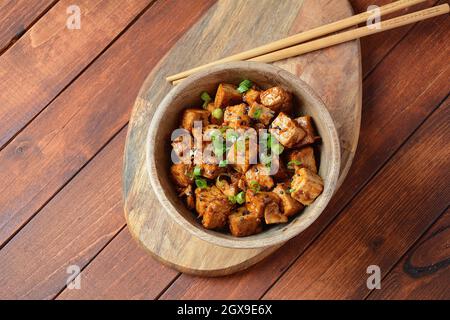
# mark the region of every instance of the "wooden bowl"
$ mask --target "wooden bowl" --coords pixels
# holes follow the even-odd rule
[[[340,151],[338,135],[331,117],[324,104],[308,85],[287,71],[271,65],[253,62],[234,62],[216,66],[191,76],[172,89],[162,101],[156,110],[149,129],[146,146],[147,164],[147,169],[152,186],[161,204],[170,216],[186,230],[203,240],[218,246],[234,248],[258,248],[271,246],[283,243],[305,230],[322,212],[334,193],[339,174],[340,162]],[[244,79],[250,79],[264,89],[278,84],[293,93],[294,99],[294,105],[301,109],[294,111],[299,114],[307,114],[312,116],[318,132],[322,139],[322,143],[319,148],[320,156],[320,164],[319,173],[324,181],[324,191],[313,204],[307,207],[289,223],[272,226],[267,230],[259,234],[240,238],[204,228],[192,212],[188,210],[182,200],[178,197],[173,183],[170,177],[171,153],[171,135],[173,130],[179,127],[182,111],[186,108],[199,106],[199,98],[202,91],[214,92],[220,82],[237,84]]]

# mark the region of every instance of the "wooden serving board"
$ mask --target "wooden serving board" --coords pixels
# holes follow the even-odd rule
[[[145,165],[145,146],[148,129],[155,109],[172,86],[165,81],[165,76],[245,50],[324,24],[338,20],[354,14],[348,0],[248,0],[244,1],[230,0],[221,0],[213,5],[203,16],[177,43],[147,78],[142,87],[135,103],[129,126],[124,159],[123,188],[125,204],[125,213],[129,229],[134,238],[150,253],[160,261],[183,272],[202,275],[215,276],[229,274],[249,267],[275,251],[279,247],[271,247],[263,249],[233,249],[214,246],[189,234],[173,221],[158,202],[152,190]],[[359,40],[275,63],[276,65],[297,75],[311,86],[321,97],[332,115],[339,133],[342,151],[342,162],[340,178],[341,184],[349,169],[356,149],[359,133],[361,106],[361,60]]]

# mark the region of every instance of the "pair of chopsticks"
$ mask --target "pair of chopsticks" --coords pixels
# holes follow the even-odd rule
[[[243,52],[167,77],[166,80],[175,85],[182,81],[186,77],[206,68],[223,63],[235,61],[255,61],[268,63],[296,56],[367,36],[410,24],[444,14],[449,13],[449,4],[443,4],[434,7],[404,15],[384,21],[380,21],[379,27],[369,26],[365,26],[321,38],[320,37],[357,25],[370,19],[374,16],[375,11],[373,10],[362,13],[285,38],[250,50]],[[379,8],[379,14],[381,16],[427,1],[425,0],[399,0]],[[317,40],[309,41],[318,38]]]

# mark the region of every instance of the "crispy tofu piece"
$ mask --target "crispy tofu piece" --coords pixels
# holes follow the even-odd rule
[[[261,92],[260,91],[253,88],[244,93],[243,97],[243,101],[247,103],[247,104],[251,106],[254,102],[259,103],[260,101],[260,96]]]
[[[171,176],[173,180],[178,186],[182,187],[186,187],[193,183],[193,167],[191,164],[177,163],[179,164],[174,164],[172,165],[170,170],[171,172]]]
[[[177,138],[173,140],[172,144],[173,151],[181,162],[186,163],[190,162],[191,158],[191,151],[193,147],[193,139],[190,133],[186,129],[186,133],[177,137]]]
[[[264,164],[256,164],[258,165],[253,165],[245,174],[246,185],[250,187],[253,182],[256,182],[261,188],[265,190],[269,190],[273,188],[274,184],[274,182],[271,176],[269,175],[270,171]]]
[[[242,104],[231,106],[226,107],[224,114],[224,124],[229,126],[233,128],[245,127],[250,125],[251,120],[247,113],[247,109],[248,107],[247,105],[242,103]]]
[[[314,153],[313,147],[308,146],[301,149],[293,150],[288,154],[289,168],[296,171],[302,168],[307,168],[313,172],[317,174],[317,168]]]
[[[237,91],[237,87],[231,84],[227,84],[223,83],[218,86],[214,102],[215,108],[224,108],[231,105],[242,102],[242,95]]]
[[[237,195],[242,189],[243,191],[243,186],[241,183],[242,178],[242,174],[239,173],[233,170],[229,170],[234,172],[230,172],[225,175],[225,174],[217,179],[216,180],[216,187],[222,191],[222,193],[228,197]]]
[[[320,138],[320,137],[316,135],[316,132],[314,128],[312,117],[307,115],[308,116],[304,116],[296,118],[295,120],[306,133],[305,137],[296,145],[296,147],[300,147],[312,144],[321,139]]]
[[[260,100],[262,104],[276,112],[280,112],[289,113],[292,111],[292,95],[284,89],[278,86],[276,86],[263,91],[260,95]]]
[[[304,205],[308,205],[312,204],[317,197],[323,192],[324,183],[321,177],[310,170],[306,168],[298,169],[292,179],[291,185],[291,189],[293,189],[290,196]]]
[[[208,179],[214,179],[218,177],[218,176],[226,171],[226,168],[222,167],[220,167],[216,164],[210,164],[204,163],[200,165],[202,174],[202,176]]]
[[[273,121],[269,130],[272,135],[283,145],[286,147],[291,148],[295,146],[304,138],[306,134],[304,130],[295,121],[285,114],[286,113],[281,112]]]
[[[289,184],[287,183],[280,183],[274,188],[273,192],[279,196],[281,200],[281,210],[286,217],[289,217],[294,215],[301,211],[304,207],[301,203],[296,200],[292,198],[289,192]]]
[[[255,215],[249,214],[245,207],[240,207],[237,211],[231,214],[228,218],[230,231],[232,235],[238,237],[242,237],[251,235],[256,234],[262,231],[261,220],[257,217]]]
[[[198,188],[195,191],[196,206],[196,210],[199,216],[202,217],[202,223],[204,227],[208,229],[212,229],[223,228],[226,224],[228,215],[231,214],[232,208],[233,210],[233,205],[229,202],[227,198],[217,187],[213,186],[202,189]]]
[[[196,188],[195,191],[196,206],[196,210],[200,218],[201,217],[202,217],[206,211],[207,208],[210,203],[217,199],[221,199],[224,196],[219,189],[214,186],[206,188],[200,189],[202,188]]]
[[[233,166],[238,172],[243,173],[247,172],[251,165],[257,163],[257,150],[252,150],[255,148],[250,148],[250,144],[249,140],[243,140],[239,139],[232,145],[228,151],[227,156],[227,160],[229,164]]]
[[[194,126],[194,122],[196,121],[200,121],[202,122],[202,126],[205,127],[208,125],[208,118],[210,114],[210,112],[206,110],[200,109],[196,109],[190,108],[192,109],[186,109],[183,113],[182,118],[181,127],[192,132],[192,130]]]
[[[251,190],[246,190],[246,202],[245,206],[248,211],[252,214],[260,218],[264,217],[264,210],[267,204],[273,202],[280,207],[281,199],[275,193],[271,192],[255,192]]]
[[[194,193],[192,185],[190,185],[186,187],[180,187],[178,188],[179,194],[178,196],[184,199],[187,206],[190,210],[194,210],[195,208],[195,200]]]
[[[216,118],[212,115],[215,109],[218,109],[215,107],[215,103],[209,103],[206,108],[206,110],[210,112],[210,123],[217,125],[221,125],[223,122],[223,117],[219,119]]]
[[[273,179],[276,181],[282,181],[286,180],[290,178],[290,173],[287,168],[286,166],[280,157],[272,157],[271,163],[269,168]]]
[[[262,123],[266,126],[270,124],[271,121],[275,114],[275,112],[269,108],[263,105],[256,102],[254,102],[249,106],[251,106],[248,112],[249,117],[256,120],[257,121]]]
[[[268,224],[272,224],[285,223],[288,221],[288,217],[281,213],[279,205],[274,202],[270,202],[265,206],[264,211],[264,215],[265,223]]]

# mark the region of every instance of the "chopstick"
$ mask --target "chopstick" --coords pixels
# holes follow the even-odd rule
[[[366,36],[406,25],[447,13],[449,12],[449,4],[444,4],[439,6],[433,7],[384,21],[381,21],[380,28],[371,28],[366,26],[333,35],[290,47],[286,48],[287,43],[294,43],[294,40],[302,42],[306,39],[315,38],[320,34],[327,34],[353,25],[366,20],[374,13],[369,11],[349,18],[286,38],[264,46],[206,64],[174,75],[167,78],[168,81],[173,81],[174,85],[179,83],[186,77],[198,71],[217,64],[233,61],[238,61],[243,60],[265,62],[271,62],[280,60],[310,52]],[[380,8],[381,14],[387,14],[424,1],[425,0],[400,0]],[[255,55],[255,52],[266,52],[265,54]],[[280,50],[272,48],[285,48]]]

